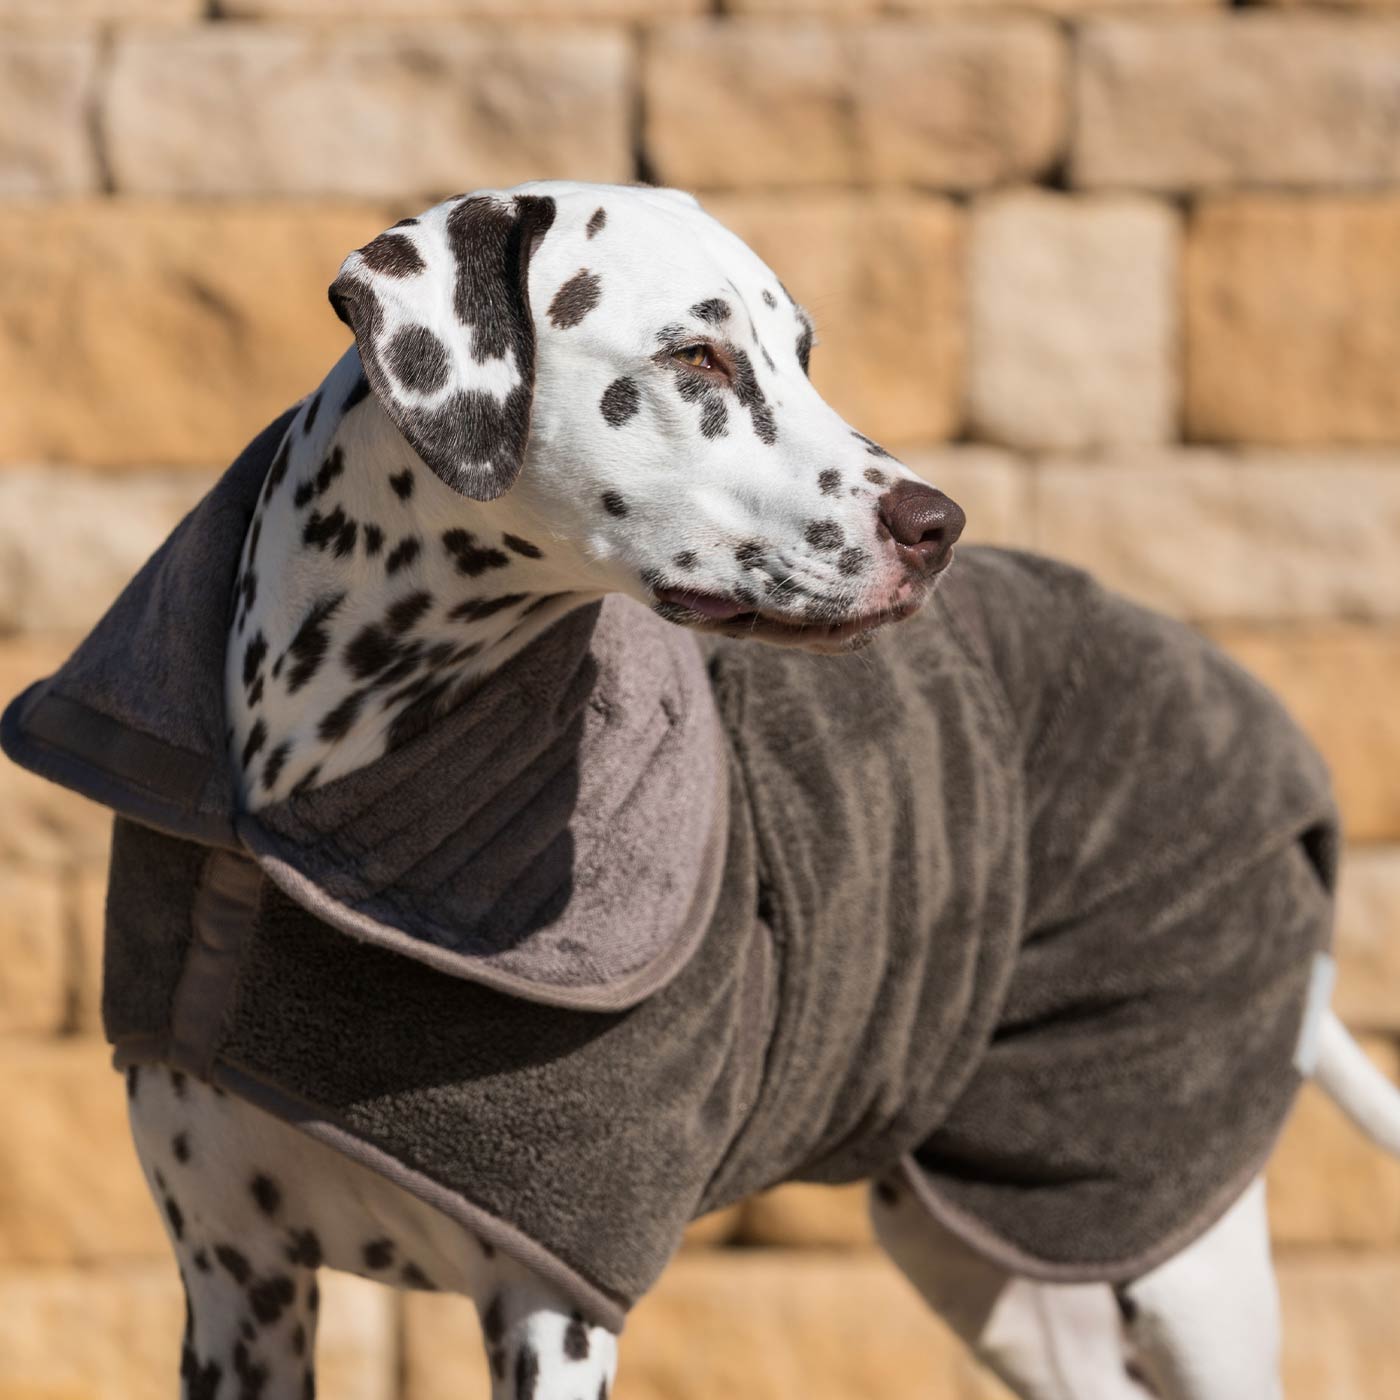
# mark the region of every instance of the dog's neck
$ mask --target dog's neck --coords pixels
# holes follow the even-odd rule
[[[352,350],[296,413],[272,466],[244,545],[226,661],[225,688],[233,766],[241,776],[243,805],[251,809],[343,776],[404,742],[571,609],[598,595],[572,590],[567,569],[537,525],[515,519],[508,501],[485,504],[459,496],[436,477],[408,446],[370,392]]]

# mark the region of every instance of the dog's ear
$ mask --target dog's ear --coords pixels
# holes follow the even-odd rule
[[[451,487],[476,500],[493,500],[511,487],[521,470],[528,437],[535,371],[535,337],[527,290],[531,255],[553,222],[556,204],[548,197],[476,194],[449,199],[418,218],[404,220],[347,257],[328,293],[336,313],[352,330],[368,381],[377,398],[414,450]]]

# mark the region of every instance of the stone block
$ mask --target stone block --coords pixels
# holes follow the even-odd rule
[[[56,468],[34,468],[0,471],[0,632],[86,630],[94,624],[128,581],[212,483],[212,474],[197,472],[162,472],[116,477]]]
[[[57,1033],[63,1026],[67,1015],[69,963],[69,925],[62,876],[54,869],[38,868],[10,859],[0,861],[0,1035]]]
[[[1271,1228],[1275,1244],[1316,1246],[1331,1245],[1372,1249],[1394,1248],[1400,1241],[1400,1162],[1386,1155],[1358,1131],[1315,1086],[1305,1085],[1267,1172],[1268,1205]],[[1391,1041],[1371,1038],[1363,1042],[1373,1061],[1395,1079],[1400,1068],[1400,1055]]]
[[[960,213],[947,201],[890,194],[868,196],[806,193],[780,198],[712,197],[706,208],[752,246],[816,320],[818,343],[811,360],[813,384],[854,427],[889,446],[945,438],[955,432],[960,414],[964,344],[962,289],[962,225]]]
[[[110,843],[111,813],[22,769],[0,755],[0,810],[5,816],[0,825],[0,859],[65,871],[82,864],[94,865],[104,860]],[[74,642],[71,638],[23,637],[0,639],[0,703],[6,704],[30,683],[52,672],[68,656]]]
[[[1111,17],[1091,21],[1080,31],[1076,48],[1075,88],[1078,117],[1070,170],[1075,184],[1170,190],[1209,189],[1243,185],[1298,187],[1363,187],[1393,181],[1400,173],[1400,109],[1392,97],[1400,74],[1400,24],[1391,18],[1236,10],[1225,16],[1203,15]]]
[[[1395,1330],[1393,1301],[1400,1287],[1400,1262],[1394,1255],[1365,1257],[1339,1251],[1280,1258],[1279,1274],[1284,1320],[1283,1374],[1285,1394],[1292,1400],[1384,1400],[1400,1392],[1400,1345]]]
[[[835,1187],[792,1182],[745,1201],[739,1239],[747,1245],[842,1248],[868,1247],[875,1242],[867,1207],[869,1187],[864,1183]]]
[[[49,27],[70,32],[77,26],[118,21],[186,22],[204,17],[209,10],[209,0],[0,0],[0,26]]]
[[[974,436],[1023,449],[1111,448],[1164,441],[1176,436],[1177,404],[1178,216],[1166,203],[1133,197],[1073,198],[1041,191],[1019,191],[991,198],[975,206],[969,230],[969,417]]]
[[[0,461],[59,461],[98,466],[224,466],[273,416],[317,385],[348,344],[348,333],[326,303],[326,291],[345,255],[399,217],[386,207],[188,205],[124,201],[0,210],[0,360]]]
[[[184,1300],[174,1262],[77,1271],[33,1268],[0,1272],[0,1393],[8,1400],[168,1400],[178,1392],[180,1340],[184,1325]],[[318,1388],[338,1400],[396,1400],[393,1299],[377,1285],[347,1276],[325,1273],[317,1350]]]
[[[969,1361],[960,1345],[928,1311],[890,1264],[874,1251],[772,1250],[718,1250],[682,1254],[632,1314],[622,1341],[616,1400],[709,1400],[721,1394],[751,1400],[847,1400],[853,1396],[879,1396],[883,1400],[926,1400],[931,1395],[957,1400],[1008,1400],[1010,1394]],[[485,1361],[472,1310],[463,1300],[416,1294],[405,1301],[405,1400],[486,1400],[490,1393]]]
[[[956,446],[939,449],[904,450],[899,456],[906,466],[943,491],[965,510],[967,521],[962,539],[968,543],[1028,548],[1032,539],[1033,497],[1033,468],[1023,460],[994,448]]]
[[[1035,467],[1034,547],[1089,569],[1103,582],[1154,608],[1187,618],[1260,621],[1361,619],[1400,622],[1400,567],[1395,567],[1400,529],[1400,453],[1157,450],[1115,452],[1097,460],[1048,459]]]
[[[276,18],[317,21],[454,19],[475,20],[654,20],[681,17],[705,11],[708,0],[219,0],[220,13],[229,17],[265,19]]]
[[[1400,786],[1394,779],[1400,768],[1400,708],[1394,701],[1400,690],[1400,628],[1341,624],[1320,624],[1281,628],[1254,628],[1221,624],[1208,629],[1237,660],[1275,690],[1316,743],[1330,766],[1348,838],[1358,843],[1400,840]]]
[[[662,181],[702,189],[782,187],[844,183],[970,189],[1033,175],[1048,168],[1060,151],[1066,122],[1063,42],[1053,26],[1033,16],[1000,16],[919,23],[888,21],[835,25],[813,20],[686,23],[658,28],[648,37],[643,71],[646,149]]]
[[[422,24],[414,27],[226,25],[130,32],[117,39],[105,110],[108,155],[118,191],[145,194],[444,197],[466,186],[483,188],[554,176],[622,181],[632,177],[629,86],[632,57],[625,35],[608,30],[544,27],[515,29]]]
[[[1352,846],[1345,851],[1340,874],[1337,914],[1338,979],[1333,1003],[1338,1013],[1349,1027],[1400,1032],[1400,847],[1390,846]]]
[[[0,1137],[0,1266],[82,1264],[123,1258],[160,1256],[169,1251],[166,1237],[146,1187],[128,1132],[124,1079],[111,1068],[109,1047],[101,1040],[83,1038],[41,1042],[12,1041],[0,1045],[0,1101],[5,1102],[7,1132]]]
[[[75,36],[0,32],[0,100],[6,116],[0,127],[0,197],[66,196],[94,190],[99,182],[96,149],[90,125],[90,108],[94,98],[97,52],[94,40]]]
[[[1206,441],[1280,444],[1394,444],[1400,439],[1400,270],[1394,251],[1400,239],[1400,198],[1380,196],[1348,198],[1228,197],[1206,201],[1191,221],[1185,263],[1185,418],[1188,437]]]

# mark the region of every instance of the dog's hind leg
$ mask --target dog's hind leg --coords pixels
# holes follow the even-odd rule
[[[1279,1358],[1281,1334],[1277,1288],[1271,1263],[1263,1181],[1258,1179],[1204,1236],[1148,1275],[1119,1290],[1141,1362],[1162,1395],[1178,1400],[1280,1400]]]
[[[603,1328],[591,1325],[549,1284],[521,1266],[498,1256],[496,1275],[488,1296],[476,1296],[491,1373],[493,1400],[608,1400],[617,1366],[617,1337]]]
[[[937,1222],[902,1184],[880,1182],[871,1195],[871,1215],[879,1243],[935,1312],[1021,1400],[1145,1400],[1153,1394],[1134,1373],[1124,1337],[1119,1308],[1107,1285],[1049,1285],[1014,1276],[981,1257]]]

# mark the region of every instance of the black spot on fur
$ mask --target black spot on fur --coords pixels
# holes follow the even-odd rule
[[[174,1238],[178,1241],[184,1238],[184,1221],[183,1214],[176,1200],[172,1197],[167,1195],[163,1201],[164,1210]]]
[[[876,1183],[875,1190],[877,1197],[882,1204],[888,1207],[894,1207],[899,1202],[899,1191],[890,1181],[882,1179]]]
[[[630,512],[629,508],[621,495],[614,491],[603,492],[600,498],[602,506],[608,514],[618,518],[625,518]]]
[[[187,1080],[183,1071],[171,1069],[169,1073],[171,1085],[176,1097],[184,1100]]]
[[[423,394],[432,394],[442,389],[447,382],[449,373],[449,357],[446,345],[426,326],[416,325],[402,328],[394,333],[384,350],[385,363],[396,380],[407,390]]]
[[[289,694],[294,694],[313,678],[323,661],[330,645],[330,633],[326,625],[344,600],[346,594],[342,592],[334,595],[325,595],[313,604],[288,646],[288,653],[294,660],[288,676],[287,687]]]
[[[335,445],[320,466],[314,480],[315,493],[317,497],[324,495],[335,480],[343,474],[345,465],[343,448]]]
[[[305,1355],[307,1342],[307,1336],[304,1324],[298,1323],[294,1329],[291,1340],[291,1348],[294,1355],[300,1357]]]
[[[128,1098],[132,1100],[136,1098],[139,1087],[140,1067],[134,1064],[127,1067],[126,1080]]]
[[[210,1273],[212,1266],[207,1251],[202,1248],[196,1250],[193,1256],[193,1263],[198,1270],[203,1273]]]
[[[735,558],[740,567],[747,570],[758,567],[763,560],[764,548],[762,542],[750,540],[741,543],[735,550]]]
[[[607,218],[606,210],[600,205],[590,217],[586,225],[586,237],[591,239],[605,226]]]
[[[524,601],[529,595],[516,593],[489,598],[469,598],[452,609],[448,614],[449,620],[460,621],[479,621],[494,615],[504,609]]]
[[[294,506],[298,509],[304,508],[315,496],[315,488],[313,480],[309,478],[299,483],[294,495]]]
[[[244,1340],[250,1344],[257,1340],[257,1330],[252,1318],[243,1318],[239,1325],[239,1331]]]
[[[312,432],[321,402],[321,392],[317,391],[308,404],[302,426],[303,435],[308,435]]]
[[[449,678],[429,687],[396,715],[390,724],[386,733],[386,749],[392,750],[410,742],[426,731],[435,717],[440,703],[447,692],[451,682]]]
[[[698,558],[695,552],[687,550],[674,555],[673,565],[683,571],[689,571],[696,567]]]
[[[261,701],[264,693],[264,677],[259,674],[247,695],[247,703],[250,708],[256,707]]]
[[[269,1326],[277,1322],[286,1308],[292,1304],[295,1298],[295,1287],[291,1277],[283,1274],[256,1281],[248,1290],[249,1303],[258,1322],[265,1326]]]
[[[294,1265],[314,1269],[321,1267],[323,1260],[323,1250],[315,1230],[309,1229],[295,1229],[291,1232],[286,1251],[288,1262]]]
[[[707,440],[727,435],[728,413],[727,407],[723,399],[717,396],[710,396],[706,400],[702,409],[700,423],[701,433]]]
[[[482,1329],[484,1338],[492,1346],[499,1345],[504,1336],[505,1329],[504,1312],[501,1297],[497,1293],[482,1315]]]
[[[307,1293],[307,1308],[313,1314],[318,1313],[320,1302],[320,1291],[317,1279],[313,1276],[308,1282]]]
[[[400,1272],[400,1279],[406,1287],[424,1291],[435,1291],[436,1286],[414,1261],[407,1261]]]
[[[863,474],[866,481],[876,485],[883,486],[888,483],[888,479],[886,475],[877,468],[871,467],[865,470]]]
[[[290,431],[284,437],[271,466],[264,487],[263,498],[264,504],[272,496],[286,476],[290,459]]]
[[[393,277],[404,277],[423,272],[426,266],[412,241],[405,236],[386,233],[380,235],[359,250],[365,264],[371,271]]]
[[[797,357],[804,374],[808,374],[813,340],[813,331],[810,325],[804,325],[797,339],[796,346]]]
[[[217,1400],[223,1373],[218,1363],[212,1360],[201,1366],[188,1339],[183,1346],[180,1366],[184,1400]]]
[[[477,577],[488,570],[508,566],[509,558],[499,549],[479,545],[472,533],[460,528],[455,528],[445,532],[442,537],[443,546],[453,558],[459,572],[469,577]]]
[[[635,381],[627,377],[620,377],[609,384],[601,396],[600,407],[602,415],[607,423],[614,428],[619,427],[635,415],[639,407],[640,397]]]
[[[296,782],[290,790],[290,796],[295,797],[300,795],[314,783],[319,774],[321,765],[317,763],[312,765]]]
[[[171,1147],[173,1156],[178,1163],[185,1164],[189,1162],[191,1154],[188,1132],[182,1131],[173,1136]]]
[[[259,718],[254,724],[248,735],[242,752],[241,761],[242,768],[246,771],[252,759],[265,743],[268,735],[267,727],[263,719]]]
[[[543,557],[543,551],[536,545],[530,541],[518,536],[508,533],[503,535],[502,542],[510,551],[528,559],[537,560]]]
[[[872,455],[883,458],[890,458],[891,454],[878,444],[860,432],[852,429],[852,435],[864,444],[868,452]]]
[[[410,468],[406,468],[402,471],[389,476],[390,485],[400,500],[406,501],[412,496],[415,483],[414,471]]]
[[[365,551],[367,558],[375,558],[381,550],[384,540],[384,534],[380,527],[372,524],[366,524],[364,528]]]
[[[840,472],[835,469],[825,469],[818,475],[817,482],[822,495],[834,495],[840,488],[842,481]]]
[[[539,596],[521,611],[521,619],[527,618],[565,595],[561,593],[553,593]],[[494,1253],[492,1246],[484,1241],[480,1241],[482,1247],[488,1258]]]
[[[864,569],[868,557],[863,549],[852,547],[843,550],[838,557],[837,565],[840,572],[844,575],[849,576],[859,573]]]
[[[587,269],[581,269],[562,284],[551,302],[547,313],[552,324],[560,330],[575,327],[599,303],[601,279]]]
[[[730,306],[723,298],[713,297],[696,304],[689,309],[691,315],[710,324],[718,325],[729,319],[731,312]]]
[[[432,594],[423,590],[416,590],[401,597],[389,606],[385,615],[385,624],[393,636],[400,636],[411,629],[419,622],[432,606],[433,598]]]
[[[729,346],[729,352],[733,365],[733,382],[736,395],[741,405],[749,410],[755,432],[761,442],[771,446],[777,439],[777,427],[763,391],[758,382],[748,355],[739,347]]]
[[[1136,1302],[1124,1288],[1115,1287],[1112,1291],[1121,1318],[1125,1325],[1131,1327],[1137,1320],[1139,1309]]]
[[[391,576],[414,561],[421,552],[421,540],[415,536],[405,536],[394,547],[386,557],[385,562],[386,575]]]
[[[330,711],[324,715],[318,725],[318,736],[324,741],[333,742],[345,736],[358,718],[368,691],[364,690],[357,690],[349,693]]]
[[[515,1383],[515,1400],[534,1400],[539,1376],[539,1363],[537,1355],[532,1347],[525,1343],[521,1348],[517,1356],[514,1379]]]
[[[803,535],[807,543],[815,549],[826,550],[838,548],[842,545],[844,538],[843,531],[834,521],[811,521]]]
[[[251,1266],[246,1257],[236,1247],[226,1244],[218,1244],[214,1250],[214,1257],[239,1286],[246,1284],[251,1275]]]
[[[283,741],[274,748],[265,761],[262,778],[264,788],[270,791],[275,785],[290,753],[291,746],[289,741]]]
[[[303,530],[303,543],[324,551],[328,547],[332,549],[335,557],[344,557],[353,550],[358,530],[357,522],[347,517],[341,506],[337,506],[324,518],[319,511],[313,510]]]
[[[235,1345],[233,1357],[234,1371],[240,1386],[237,1400],[260,1400],[264,1393],[269,1374],[267,1365],[253,1361],[246,1342],[240,1341]]]
[[[372,1270],[381,1271],[391,1266],[395,1256],[395,1244],[390,1238],[380,1238],[366,1243],[363,1247],[362,1256],[366,1267]]]
[[[369,395],[370,387],[367,379],[362,372],[342,403],[341,411],[342,415],[347,414]]]
[[[564,1334],[563,1347],[565,1357],[572,1361],[582,1361],[588,1358],[590,1350],[588,1330],[581,1315],[575,1312],[571,1317]]]
[[[764,302],[769,308],[776,308],[777,301],[772,292],[767,289],[763,289],[761,295]]]
[[[268,651],[268,644],[264,634],[260,628],[249,642],[245,650],[242,675],[245,688],[251,685],[264,661]]]
[[[249,1184],[250,1194],[260,1210],[267,1216],[274,1216],[280,1207],[282,1198],[281,1191],[276,1182],[264,1173],[256,1173]]]

